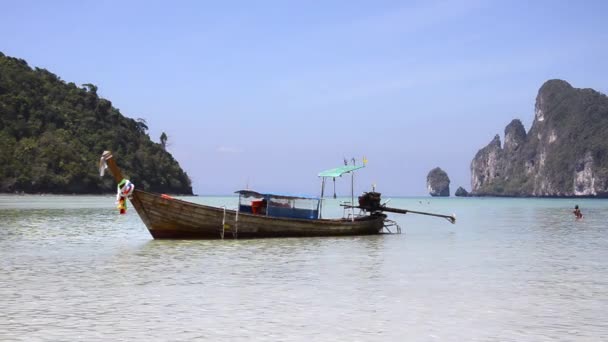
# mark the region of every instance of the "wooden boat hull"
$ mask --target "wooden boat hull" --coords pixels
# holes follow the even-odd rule
[[[349,219],[326,219],[316,220],[279,218],[240,213],[232,210],[202,205],[180,200],[163,197],[159,195],[139,190],[135,190],[131,199],[132,204],[150,232],[154,239],[207,239],[242,238],[299,237],[329,236],[370,235],[380,233],[384,225],[385,214],[378,214],[356,218],[353,222]]]

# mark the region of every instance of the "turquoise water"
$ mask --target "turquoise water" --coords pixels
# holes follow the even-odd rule
[[[404,234],[366,237],[204,241],[153,241],[132,207],[125,216],[118,216],[111,196],[0,196],[0,341],[148,340],[153,341],[180,340],[401,341],[608,341],[608,200],[394,198],[389,205],[416,210],[455,213],[459,220],[455,226],[442,219],[412,215],[392,216],[402,227]],[[237,200],[229,197],[189,198],[196,202],[234,207]],[[326,216],[342,216],[342,210],[334,203],[326,203]],[[571,212],[575,203],[580,205],[586,218],[576,222]]]

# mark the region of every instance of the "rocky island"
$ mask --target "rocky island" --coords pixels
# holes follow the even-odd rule
[[[450,184],[450,180],[446,172],[440,168],[436,167],[429,172],[427,176],[427,188],[431,196],[436,197],[450,197],[450,192],[449,186]]]
[[[117,185],[109,178],[100,179],[96,166],[103,150],[111,149],[119,157],[124,174],[141,190],[178,194],[193,194],[190,179],[169,152],[165,150],[166,135],[161,135],[161,143],[152,142],[147,133],[148,128],[145,120],[127,118],[108,100],[98,96],[96,85],[86,83],[80,87],[73,83],[67,83],[54,74],[44,69],[29,67],[26,61],[0,54],[0,192],[91,194],[114,192]]]
[[[570,197],[608,197],[608,96],[591,89],[583,89],[575,88],[565,81],[556,79],[545,82],[538,91],[535,107],[535,117],[528,133],[519,119],[514,120],[505,127],[503,145],[499,136],[497,134],[487,146],[478,151],[471,163],[471,196]]]
[[[462,187],[460,187],[456,190],[455,195],[455,196],[460,197],[465,197],[469,196],[469,192],[465,189]]]

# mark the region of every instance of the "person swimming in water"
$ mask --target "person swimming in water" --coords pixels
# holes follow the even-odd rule
[[[575,207],[573,213],[575,215],[576,219],[582,219],[583,217],[583,215],[581,211],[580,210],[578,205],[575,205]]]

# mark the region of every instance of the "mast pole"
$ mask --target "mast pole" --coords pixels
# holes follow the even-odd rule
[[[351,221],[354,221],[354,171],[351,171],[351,205],[352,203],[351,210]]]

